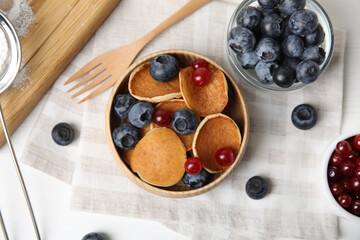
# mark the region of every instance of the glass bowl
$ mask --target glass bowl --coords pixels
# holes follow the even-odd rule
[[[226,41],[227,46],[226,47],[227,55],[231,65],[237,74],[238,72],[241,79],[253,86],[260,89],[267,90],[273,92],[287,92],[301,89],[309,85],[301,82],[297,82],[288,88],[282,88],[273,83],[269,85],[263,84],[257,80],[256,74],[254,69],[244,69],[241,65],[237,59],[236,54],[229,46]],[[328,66],[332,58],[334,51],[334,34],[332,25],[330,20],[324,9],[320,5],[319,3],[313,0],[307,0],[305,8],[313,11],[317,15],[319,22],[323,29],[325,34],[325,38],[323,42],[320,46],[324,49],[326,54],[324,62],[320,66],[320,78]],[[236,20],[239,13],[244,9],[249,6],[258,7],[258,0],[244,0],[236,9],[232,15],[228,25],[227,32],[227,37],[232,29],[237,26]]]

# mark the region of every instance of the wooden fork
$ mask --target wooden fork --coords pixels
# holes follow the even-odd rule
[[[100,86],[79,102],[79,104],[101,93],[113,85],[118,80],[121,75],[132,62],[142,49],[154,38],[162,32],[177,22],[211,1],[212,0],[190,0],[180,9],[140,39],[131,44],[121,48],[107,52],[95,58],[83,67],[63,84],[66,85],[81,77],[85,77],[66,92],[70,92],[87,83],[87,85],[70,97],[74,98],[102,83]]]

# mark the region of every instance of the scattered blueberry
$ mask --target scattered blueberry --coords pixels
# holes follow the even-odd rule
[[[149,70],[151,75],[156,81],[163,82],[168,82],[175,78],[178,75],[179,71],[179,64],[176,58],[170,55],[164,54],[166,55],[160,55],[156,57],[151,61]]]
[[[83,240],[105,240],[105,238],[101,235],[99,233],[93,232],[91,233],[89,233],[85,235],[82,239]]]
[[[127,150],[132,148],[136,145],[140,138],[140,136],[139,129],[133,126],[129,123],[121,123],[118,127],[114,129],[112,134],[113,140],[116,146],[122,149],[123,149]]]
[[[326,56],[324,49],[317,46],[311,46],[307,48],[306,48],[303,54],[302,55],[302,59],[305,60],[312,60],[320,65],[321,64],[322,64],[325,58],[325,54]]]
[[[295,81],[295,71],[292,69],[286,66],[280,66],[279,68],[274,71],[273,77],[274,83],[283,88],[287,88],[291,86],[292,86]]]
[[[52,137],[56,144],[63,146],[69,145],[74,139],[74,131],[72,127],[67,123],[61,122],[63,123],[58,123],[57,126],[56,124],[52,130]]]
[[[265,197],[268,191],[268,185],[267,181],[263,178],[258,176],[254,176],[247,181],[246,186],[246,192],[249,197],[256,200],[261,199]]]
[[[260,24],[262,17],[261,13],[254,7],[249,6],[240,13],[237,18],[237,25],[240,26],[247,28],[251,30],[256,28]]]
[[[114,99],[114,109],[115,113],[119,118],[123,119],[127,119],[129,111],[133,104],[134,104],[138,101],[130,94],[117,94]]]
[[[239,62],[245,70],[246,69],[250,69],[255,68],[255,67],[259,60],[258,56],[256,55],[254,51],[250,51],[252,52],[246,52],[241,54],[237,54],[237,58]]]
[[[284,28],[284,24],[283,20],[279,15],[275,14],[271,14],[264,17],[261,23],[261,30],[265,38],[266,37],[277,38],[281,36],[283,32]]]
[[[266,9],[271,9],[278,5],[280,2],[280,0],[258,0],[258,4],[259,4],[261,8]]]
[[[296,70],[296,77],[299,81],[307,84],[312,82],[316,80],[320,74],[320,72],[319,65],[315,62],[311,60],[306,60],[299,63]]]
[[[319,45],[324,41],[325,35],[324,31],[321,25],[319,24],[317,28],[316,28],[314,32],[309,34],[304,37],[305,42],[306,46]]]
[[[255,52],[259,58],[261,60],[267,62],[272,62],[276,60],[279,57],[280,53],[280,45],[276,41],[271,38],[270,38],[264,37],[266,38],[261,39],[257,46],[256,47]]]
[[[304,36],[314,32],[318,25],[318,18],[316,14],[312,11],[307,9],[303,9],[303,10],[296,11],[296,12],[292,14],[289,20],[289,27],[292,32],[297,35]]]
[[[304,43],[302,39],[297,35],[292,34],[285,38],[285,39],[282,44],[282,49],[285,54],[290,57],[294,58],[301,57],[304,51]]]
[[[138,128],[142,128],[145,127],[151,123],[154,111],[154,108],[149,102],[141,101],[136,103],[130,108],[129,115],[129,120],[132,125]]]
[[[273,74],[274,72],[279,66],[277,62],[269,62],[259,61],[255,68],[255,70],[257,78],[261,83],[266,84],[271,84],[274,82],[273,79]]]
[[[196,114],[192,111],[188,109],[180,109],[173,114],[172,120],[172,124],[173,130],[177,133],[181,135],[187,135],[193,133],[196,129],[198,125],[198,120]]]
[[[229,36],[228,41],[229,46],[237,53],[241,53],[251,51],[254,49],[256,43],[256,39],[254,35],[249,29],[241,27],[242,26],[238,26],[234,28],[230,32]]]
[[[291,117],[292,122],[294,126],[302,130],[306,130],[311,128],[316,124],[317,120],[317,113],[316,111],[311,105],[307,104],[302,104],[297,106],[296,106],[292,112]]]
[[[183,183],[187,186],[193,189],[196,189],[202,187],[207,184],[211,175],[204,169],[202,169],[201,172],[195,175],[188,174],[186,171],[182,179]]]
[[[306,0],[282,0],[280,4],[279,5],[279,9],[282,14],[286,15],[290,15],[299,10],[304,9],[304,8],[306,4]]]
[[[298,58],[291,58],[287,56],[285,56],[283,60],[282,65],[286,66],[295,71],[296,72],[297,65],[302,61]]]

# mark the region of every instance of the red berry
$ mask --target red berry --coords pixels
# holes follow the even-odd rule
[[[202,161],[197,157],[189,157],[185,163],[185,170],[188,174],[192,175],[196,175],[196,174],[200,173],[203,167]]]
[[[338,201],[340,205],[344,208],[346,208],[350,207],[351,203],[352,203],[352,199],[350,195],[345,193],[343,194],[342,194],[338,197]]]
[[[352,183],[351,179],[347,178],[345,178],[340,181],[340,182],[343,186],[344,193],[350,193],[352,190]]]
[[[229,148],[220,148],[216,153],[216,159],[219,164],[223,166],[230,166],[235,160],[234,154],[232,150]]]
[[[355,165],[353,162],[349,161],[343,161],[340,165],[340,171],[342,174],[343,175],[347,177],[351,177],[354,173]]]
[[[360,150],[360,134],[358,135],[356,135],[354,139],[353,144],[354,148],[357,148],[355,149]]]
[[[334,196],[338,196],[344,193],[344,188],[342,184],[340,183],[333,183],[330,185],[330,189],[332,193]]]
[[[360,200],[353,200],[353,202],[350,209],[351,213],[352,213],[360,217]]]
[[[340,167],[340,165],[342,161],[342,159],[339,154],[334,151],[332,155],[331,156],[330,161],[330,165],[338,167]]]
[[[355,161],[355,165],[358,166],[360,166],[360,157],[358,157]]]
[[[206,86],[210,81],[210,75],[208,71],[208,69],[204,68],[199,68],[195,70],[192,75],[192,80],[194,84],[200,87]]]
[[[329,166],[328,173],[328,178],[329,182],[335,182],[339,180],[341,176],[341,172],[340,172],[339,168],[335,167],[336,166],[331,166],[330,168]]]
[[[360,179],[360,166],[356,167],[354,171],[354,175],[355,177],[359,177]]]
[[[351,180],[352,184],[351,187],[352,185],[352,190],[358,193],[360,193],[360,178],[358,177],[353,177]]]
[[[192,63],[192,65],[194,70],[198,69],[199,68],[207,68],[207,62],[203,59],[198,59],[196,60]]]
[[[338,142],[336,147],[336,151],[340,156],[340,157],[344,159],[349,157],[352,153],[353,150],[351,144],[349,142],[345,141],[341,141],[339,142]]]
[[[158,109],[154,112],[153,117],[153,122],[159,126],[162,127],[168,126],[171,122],[171,117],[169,113],[165,110],[161,109]]]
[[[359,155],[357,150],[353,149],[352,154],[345,160],[355,161]]]
[[[353,192],[351,195],[353,200],[360,200],[360,193]]]

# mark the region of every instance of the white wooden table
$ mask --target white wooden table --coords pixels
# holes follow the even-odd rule
[[[43,239],[70,239],[81,239],[86,233],[94,231],[102,232],[111,239],[188,239],[183,236],[172,231],[155,222],[112,216],[70,211],[69,206],[71,191],[71,187],[25,165],[21,165],[28,190]],[[344,103],[343,114],[342,131],[360,126],[360,0],[319,0],[330,16],[334,26],[343,28],[347,30],[347,40],[345,60]],[[19,239],[34,240],[34,235],[31,222],[11,158],[7,147],[1,147],[0,152],[0,208],[5,219],[6,226],[11,240]],[[23,148],[31,127],[40,108],[38,106],[21,125],[12,137],[14,146],[19,155]],[[340,219],[339,229],[341,239],[353,240],[360,239],[360,226]]]

